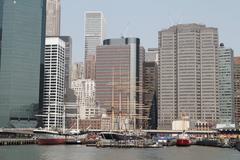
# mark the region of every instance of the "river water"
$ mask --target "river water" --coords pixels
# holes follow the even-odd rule
[[[89,147],[78,145],[66,145],[50,146],[28,145],[24,145],[20,146],[0,146],[0,160],[240,160],[240,152],[236,150],[232,149],[221,148],[205,147],[198,146],[182,147],[171,147],[161,148],[151,149],[153,148],[145,149],[135,149],[131,148],[126,149],[112,148],[101,148]]]

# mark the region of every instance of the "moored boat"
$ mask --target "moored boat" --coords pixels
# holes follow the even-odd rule
[[[180,134],[177,139],[176,144],[178,146],[190,146],[191,145],[191,141],[189,136],[187,134],[183,133],[184,134]]]
[[[44,130],[36,130],[32,131],[36,134],[37,142],[37,144],[42,145],[53,145],[64,144],[65,142],[65,135],[63,135],[56,131]]]
[[[109,132],[101,132],[99,135],[102,139],[109,140],[121,141],[128,140],[133,140],[140,139],[142,138],[138,136],[133,134],[127,133],[110,132]]]
[[[164,146],[173,146],[174,145],[175,147],[176,143],[176,138],[168,136],[154,136],[153,139],[156,143],[162,144]]]

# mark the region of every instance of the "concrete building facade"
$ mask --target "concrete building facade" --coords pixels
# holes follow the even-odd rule
[[[162,129],[166,128],[171,129],[172,120],[180,119],[184,116],[188,116],[192,120],[197,121],[195,120],[207,121],[213,125],[217,122],[219,110],[218,99],[217,59],[218,39],[218,32],[217,28],[207,27],[205,25],[193,24],[180,24],[161,31],[159,33],[159,64],[158,73],[159,77],[158,82],[158,128]]]
[[[47,1],[46,16],[46,36],[60,36],[60,27],[61,11],[61,1],[59,0],[45,0]]]
[[[158,48],[148,48],[148,49],[145,55],[145,62],[154,62],[158,63],[158,56],[159,52]]]

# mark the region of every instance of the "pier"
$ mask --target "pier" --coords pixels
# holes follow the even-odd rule
[[[104,148],[108,147],[115,148],[161,148],[164,146],[160,145],[157,145],[149,144],[143,141],[139,140],[137,141],[111,141],[109,142],[99,141],[95,144],[86,145],[86,146],[91,147]]]
[[[36,144],[36,140],[34,139],[0,139],[0,145],[23,145]]]

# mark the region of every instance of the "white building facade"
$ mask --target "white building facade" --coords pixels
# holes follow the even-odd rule
[[[85,60],[88,54],[89,55],[95,55],[96,53],[96,46],[97,46],[101,45],[104,39],[105,35],[105,21],[103,13],[100,11],[89,11],[85,13],[85,36]]]
[[[65,65],[64,61],[65,53],[65,42],[58,37],[47,37],[45,43],[45,47],[44,68],[44,85],[43,98],[44,96],[43,103],[43,123],[44,127],[58,128],[62,128],[63,126],[63,122],[64,98],[64,87]]]
[[[79,113],[80,117],[80,119],[88,119],[93,118],[99,115],[99,108],[96,104],[95,99],[95,83],[93,80],[87,79],[80,79],[72,81],[72,86],[71,86],[74,91],[75,95],[76,95],[78,107],[79,107],[77,112]]]
[[[85,30],[84,34],[85,40],[85,79],[90,79],[95,80],[95,75],[96,51],[96,47],[102,45],[103,41],[105,37],[105,19],[102,12],[100,11],[89,11],[85,13]]]
[[[72,77],[71,78],[73,81],[79,79],[84,79],[84,71],[85,71],[84,67],[84,63],[82,62],[78,62],[80,63],[74,63],[72,66]]]
[[[145,54],[145,62],[154,62],[158,63],[158,52],[159,52],[158,48],[148,48],[147,52]]]

